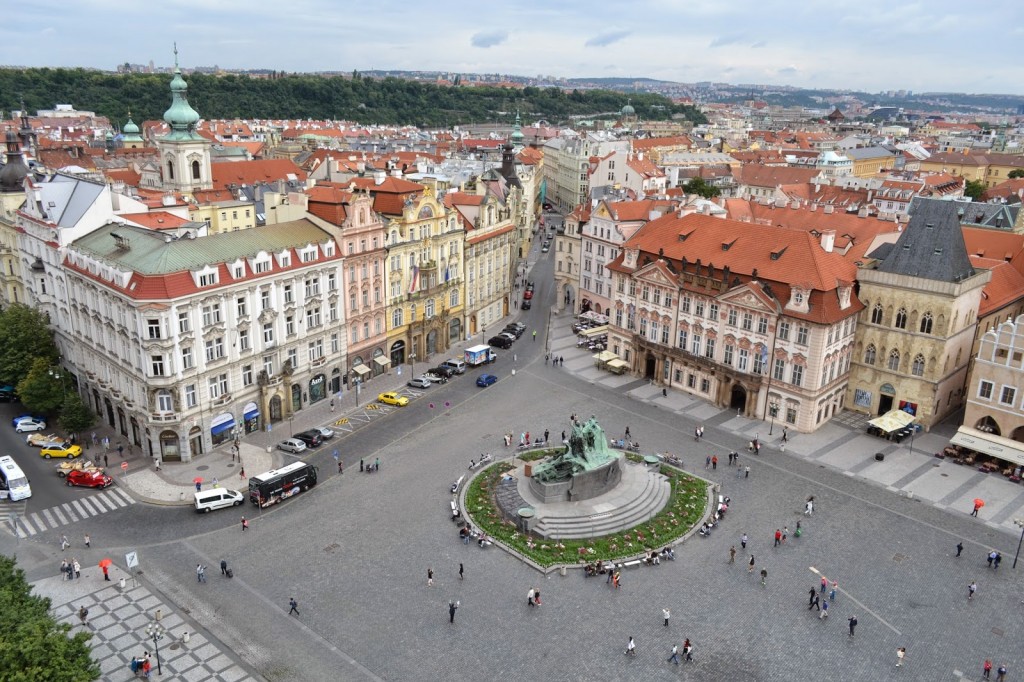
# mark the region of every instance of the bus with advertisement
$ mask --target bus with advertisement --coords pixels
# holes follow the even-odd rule
[[[318,469],[309,463],[298,461],[281,468],[273,470],[249,478],[249,496],[252,503],[262,508],[281,502],[316,485],[318,476]]]

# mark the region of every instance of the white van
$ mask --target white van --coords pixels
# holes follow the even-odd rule
[[[237,491],[219,488],[215,488],[209,490],[194,492],[194,503],[197,512],[207,512],[226,507],[236,506],[242,504],[245,498],[242,493]]]
[[[465,373],[466,369],[466,365],[464,361],[457,359],[449,359],[440,364],[442,367],[446,367],[460,375]]]
[[[28,479],[11,456],[2,456],[0,460],[0,499],[8,499],[12,501],[17,501],[29,498],[32,494]]]

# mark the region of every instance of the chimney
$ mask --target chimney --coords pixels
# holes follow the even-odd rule
[[[382,170],[378,170],[373,172],[374,184],[379,185],[383,184],[386,178],[386,173]]]
[[[818,203],[817,202],[813,202],[810,206],[810,211],[812,212],[816,212],[818,207]]]
[[[868,215],[868,210],[867,206],[864,206],[859,209],[858,213],[858,217],[863,218],[867,217]]]
[[[867,201],[868,203],[872,202],[874,195],[874,190],[870,189],[869,189],[867,193]]]
[[[784,208],[786,205],[786,199],[782,197],[780,197],[775,200],[775,207],[778,208]]]
[[[833,252],[836,230],[826,230],[821,233],[820,240],[821,246],[825,252],[829,253]]]
[[[796,199],[794,199],[791,203],[791,209],[792,209],[796,210],[800,208],[800,201]]]
[[[823,212],[826,214],[832,214],[834,211],[834,206],[831,204],[826,204],[823,208]]]

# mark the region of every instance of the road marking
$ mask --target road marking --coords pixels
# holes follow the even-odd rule
[[[840,589],[837,587],[835,588],[837,593],[843,594],[860,607],[863,611],[868,613],[899,636],[902,636],[902,633],[877,613],[872,610],[851,595],[848,591]],[[812,566],[808,569],[813,573],[821,577],[822,575],[819,570]]]
[[[67,503],[29,514],[24,514],[24,505],[17,511],[7,509],[5,528],[10,532],[14,532],[12,518],[17,513],[17,536],[23,539],[49,530],[53,530],[136,503],[135,499],[119,488],[112,488],[102,492]]]
[[[381,405],[375,404],[369,404],[365,406],[366,411],[367,410],[379,410],[381,409]]]
[[[332,423],[336,426],[341,426],[349,424],[349,418],[345,417],[343,417]]]
[[[72,508],[71,503],[63,503],[60,508],[65,512],[72,522],[76,522],[79,520],[78,515],[74,512]]]

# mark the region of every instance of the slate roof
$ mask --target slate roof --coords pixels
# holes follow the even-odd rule
[[[958,216],[958,204],[949,201],[920,199],[917,203],[911,219],[900,237],[877,267],[879,271],[945,282],[958,282],[974,275],[975,271],[969,259]],[[876,258],[880,250],[872,254]]]

